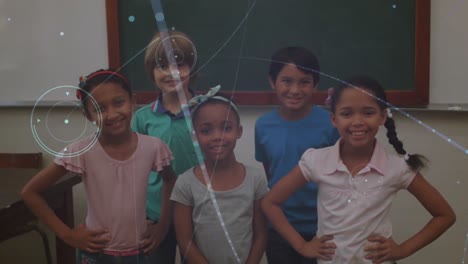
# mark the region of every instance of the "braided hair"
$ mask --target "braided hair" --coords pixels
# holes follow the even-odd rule
[[[389,109],[385,92],[381,85],[375,80],[367,76],[353,76],[345,81],[333,90],[333,94],[331,95],[330,106],[332,112],[335,113],[336,109],[336,105],[340,99],[341,94],[345,89],[357,87],[363,89],[372,94],[373,94],[376,101],[382,111]],[[404,148],[402,142],[398,139],[394,119],[388,115],[384,125],[387,130],[387,134],[388,141],[394,148],[397,153],[405,156],[405,160],[409,167],[414,171],[418,171],[425,167],[425,163],[427,160],[424,156],[417,154],[408,154]]]

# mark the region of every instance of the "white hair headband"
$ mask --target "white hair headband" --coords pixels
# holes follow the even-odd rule
[[[238,109],[236,105],[230,100],[224,97],[220,96],[216,96],[216,95],[219,91],[221,87],[222,86],[218,85],[217,86],[210,88],[210,89],[206,94],[198,95],[189,100],[188,105],[192,110],[193,111],[209,99],[214,99],[229,103],[232,108],[238,113]]]

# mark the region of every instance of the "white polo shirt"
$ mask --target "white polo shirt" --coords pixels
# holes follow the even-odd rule
[[[317,236],[333,235],[337,247],[333,260],[329,261],[318,260],[318,264],[333,263],[340,264],[344,263],[353,264],[373,263],[365,258],[364,246],[368,245],[367,239],[370,235],[377,234],[389,238],[392,234],[392,226],[390,221],[389,214],[392,202],[398,190],[407,188],[415,177],[416,173],[410,169],[403,157],[387,152],[377,141],[370,162],[353,177],[349,170],[343,163],[340,157],[340,140],[333,146],[320,149],[310,149],[305,152],[299,162],[299,166],[306,180],[316,182],[319,188],[318,197],[318,225]]]

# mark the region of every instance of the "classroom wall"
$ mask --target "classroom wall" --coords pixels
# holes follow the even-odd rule
[[[449,103],[468,104],[468,89],[466,89],[466,74],[468,67],[468,33],[465,26],[468,25],[468,1],[460,0],[435,0],[431,2],[431,27],[430,78],[430,103]]]
[[[65,85],[76,85],[78,77],[91,69],[107,68],[107,45],[105,5],[105,0],[82,0],[78,1],[66,0],[30,0],[16,1],[0,0],[0,75],[2,94],[0,98],[0,105],[26,101],[33,104],[41,95],[45,101],[58,101],[67,99],[66,93],[56,92],[46,93],[55,87]]]
[[[446,140],[420,125],[416,121],[398,114],[394,114],[397,122],[397,129],[408,151],[421,153],[427,156],[431,161],[430,167],[423,174],[443,194],[453,207],[458,217],[456,224],[436,242],[400,263],[460,263],[464,255],[465,240],[468,229],[468,207],[466,203],[468,196],[466,192],[468,185],[468,156],[454,147]],[[444,103],[444,99],[456,102],[457,94],[446,94],[447,88],[457,85],[462,89],[468,65],[467,38],[465,27],[468,23],[467,8],[467,1],[455,0],[446,0],[442,1],[432,1],[431,60],[431,102]],[[30,122],[31,107],[0,108],[0,152],[27,152],[42,151],[31,135]],[[468,112],[420,111],[408,111],[411,115],[439,131],[463,146],[468,147]],[[405,192],[401,192],[395,201],[392,216],[394,223],[394,233],[397,241],[403,240],[418,230],[429,218],[429,214],[419,205],[417,201]],[[0,243],[0,263],[45,263],[39,238],[36,234],[32,233],[4,242]],[[247,164],[260,167],[254,160],[253,128],[256,118],[271,109],[271,107],[241,107],[240,112],[244,129],[244,135],[237,145],[236,152],[238,159]],[[86,211],[86,200],[81,183],[74,188],[76,223],[83,222]],[[60,136],[60,128],[63,121],[60,117],[69,112],[71,108],[58,108],[49,114],[49,128]],[[45,163],[50,162],[53,157],[46,155]],[[35,111],[48,112],[49,108],[41,108]],[[80,118],[81,113],[75,112],[72,117]],[[442,98],[440,102],[434,100],[434,98]],[[378,138],[385,138],[381,134]]]

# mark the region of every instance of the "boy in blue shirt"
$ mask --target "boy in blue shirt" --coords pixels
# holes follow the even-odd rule
[[[272,56],[269,73],[269,82],[272,88],[276,93],[280,103],[279,107],[260,117],[257,121],[255,127],[255,152],[256,160],[263,163],[268,179],[268,184],[270,188],[297,165],[303,153],[310,148],[321,148],[334,145],[340,136],[331,123],[329,112],[319,107],[312,105],[311,99],[319,81],[319,74],[320,70],[317,58],[307,49],[300,47],[287,47],[279,50]],[[313,183],[309,183],[287,200],[282,206],[282,210],[295,229],[307,240],[311,240],[315,235],[317,227],[317,186]],[[269,264],[296,263],[316,263],[316,259],[306,259],[292,248],[271,226],[269,229],[266,253]]]

